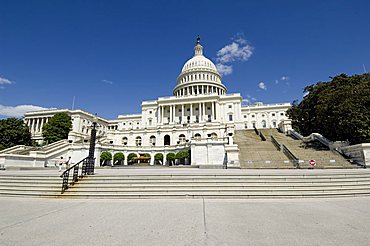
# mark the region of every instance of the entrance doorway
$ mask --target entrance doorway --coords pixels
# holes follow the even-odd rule
[[[170,136],[169,135],[165,135],[164,138],[164,144],[165,146],[169,146],[170,144]]]

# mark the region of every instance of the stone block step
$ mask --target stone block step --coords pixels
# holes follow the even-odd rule
[[[246,191],[242,192],[219,192],[217,191],[205,193],[206,192],[188,192],[190,191],[182,192],[165,192],[167,193],[159,192],[135,193],[131,192],[121,193],[112,193],[86,194],[79,194],[70,192],[62,197],[67,198],[92,198],[99,199],[97,198],[108,199],[118,199],[141,198],[209,198],[257,198],[295,198],[330,197],[357,196],[370,196],[370,190],[355,190],[353,191],[315,191],[305,192],[301,191],[297,192],[288,191],[284,192],[281,191],[277,192],[250,192]]]

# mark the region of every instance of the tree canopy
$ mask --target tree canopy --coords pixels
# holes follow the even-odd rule
[[[115,153],[113,157],[113,163],[116,164],[121,164],[122,162],[125,158],[124,154],[121,152],[117,152],[119,153]]]
[[[370,74],[349,76],[342,74],[333,78],[328,82],[319,82],[314,85],[311,85],[304,88],[305,97],[299,104],[296,100],[293,105],[287,112],[292,121],[293,128],[305,136],[315,132],[319,133],[333,141],[344,141],[348,140],[351,144],[355,144],[365,142],[370,142]]]
[[[8,119],[4,119],[0,120],[0,150],[2,149],[9,148],[16,145],[31,145],[32,143],[31,138],[31,134],[29,130],[28,126],[25,125],[22,119],[12,118],[6,118]]]
[[[72,128],[72,123],[71,118],[68,114],[64,112],[60,112],[51,117],[48,122],[43,126],[42,133],[45,142],[49,143],[49,144],[63,139],[67,139],[69,133]]]
[[[136,153],[132,153],[128,154],[127,158],[128,162],[134,161],[133,160],[134,158],[138,156],[137,155]]]

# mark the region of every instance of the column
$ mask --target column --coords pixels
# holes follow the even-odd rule
[[[157,124],[161,123],[160,122],[160,106],[158,106],[157,111]]]
[[[206,109],[206,104],[204,101],[203,105],[202,109],[203,107],[203,121],[206,122],[207,120],[206,113],[207,107]]]
[[[39,130],[39,118],[37,118],[36,121],[36,127],[35,132],[39,132],[38,128]]]
[[[181,117],[181,123],[180,121],[181,125],[184,121],[184,104],[182,104],[181,111],[182,112]]]
[[[192,120],[192,119],[193,115],[192,117],[193,112],[192,114],[193,111],[192,104],[190,104],[190,123],[194,122]]]
[[[216,108],[216,120],[219,121],[221,120],[220,113],[220,107],[219,103],[216,102],[216,106],[215,104]]]
[[[211,121],[214,121],[215,117],[214,119],[214,102],[211,102]]]
[[[40,132],[42,132],[42,129],[44,124],[45,118],[41,118]]]
[[[29,128],[31,133],[33,133],[33,119],[31,118],[28,120],[30,121],[30,125]]]
[[[199,108],[198,112],[199,116],[198,115],[199,119],[199,122],[203,121],[202,120],[202,113],[201,115],[202,109],[202,103],[199,103]]]
[[[171,104],[170,109],[170,122],[168,123],[172,123],[173,121],[173,116],[172,118],[173,111],[173,107]]]
[[[213,118],[216,122],[217,117],[216,108],[216,102],[213,102],[213,114],[214,114]]]

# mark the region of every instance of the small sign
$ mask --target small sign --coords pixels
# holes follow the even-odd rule
[[[312,167],[316,166],[316,161],[312,159],[312,160],[309,161],[310,166]]]

